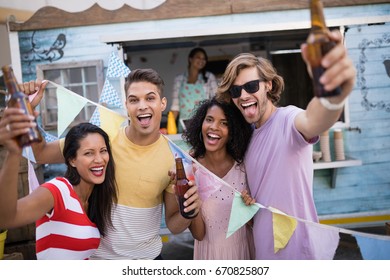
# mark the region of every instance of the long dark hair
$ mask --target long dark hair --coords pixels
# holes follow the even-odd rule
[[[194,111],[194,113],[186,126],[186,129],[182,137],[192,148],[194,158],[198,158],[204,156],[206,152],[206,149],[203,140],[201,139],[202,131],[202,125],[207,113],[208,109],[214,106],[217,106],[222,109],[227,119],[229,135],[226,148],[229,155],[231,155],[233,159],[239,163],[242,163],[246,151],[253,131],[252,126],[248,123],[246,121],[240,111],[234,104],[230,104],[226,102],[218,102],[214,96],[214,98],[201,101]]]
[[[117,186],[115,178],[115,165],[110,146],[108,135],[99,127],[90,123],[80,123],[70,129],[66,136],[63,154],[67,168],[65,176],[73,186],[74,185],[80,184],[81,178],[76,168],[70,165],[70,161],[75,158],[80,147],[80,141],[85,138],[88,134],[97,133],[103,137],[106,145],[109,156],[109,160],[107,165],[105,179],[101,184],[95,185],[88,201],[88,207],[87,214],[91,221],[95,223],[99,230],[101,235],[104,236],[108,226],[112,226],[111,213],[114,203],[117,204]]]
[[[197,47],[193,49],[189,52],[188,59],[193,58],[196,54],[200,52],[204,54],[206,62],[204,67],[201,70],[202,77],[205,83],[207,83],[208,79],[208,77],[206,75],[206,68],[208,61],[208,57],[206,52],[203,48]],[[190,66],[190,64],[188,60],[188,69]]]

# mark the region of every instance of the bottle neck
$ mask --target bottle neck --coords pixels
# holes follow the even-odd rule
[[[4,81],[7,88],[9,94],[13,94],[20,91],[18,84],[14,75],[13,70],[10,66],[3,66],[2,68]]]
[[[312,30],[326,30],[327,28],[323,11],[323,6],[321,1],[319,0],[311,0],[310,3],[311,22],[311,26]]]
[[[181,159],[176,159],[176,178],[179,179],[186,179],[186,176],[183,164]]]

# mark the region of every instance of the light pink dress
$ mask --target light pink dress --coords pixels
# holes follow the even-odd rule
[[[206,229],[206,233],[204,239],[200,241],[195,240],[194,245],[194,260],[221,260],[225,259],[238,260],[253,259],[254,255],[254,250],[252,230],[246,225],[241,228],[228,238],[226,238],[232,203],[234,196],[234,191],[227,186],[222,186],[202,203],[202,213]],[[240,192],[246,188],[246,178],[243,165],[240,166],[235,163],[231,170],[222,179],[235,189]]]

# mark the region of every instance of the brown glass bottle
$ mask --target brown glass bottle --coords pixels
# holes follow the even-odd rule
[[[4,81],[7,87],[8,93],[10,96],[7,106],[10,107],[19,108],[24,110],[25,114],[34,116],[34,113],[28,98],[24,93],[20,90],[13,71],[12,67],[7,65],[2,67]],[[34,142],[41,142],[43,138],[36,127],[28,129],[30,130],[27,133],[19,136],[15,139],[18,143],[20,147],[28,146]]]
[[[329,30],[326,25],[324,16],[323,11],[323,6],[321,0],[310,0],[311,24],[311,30],[307,39],[308,51],[308,59],[311,67],[314,91],[314,95],[318,97],[322,97],[335,96],[340,94],[341,90],[339,87],[331,91],[326,91],[323,86],[319,81],[320,77],[324,73],[326,69],[321,66],[321,61],[324,55],[332,49],[335,45],[335,43],[329,39]]]
[[[184,210],[185,206],[183,204],[185,201],[184,195],[190,187],[188,186],[189,181],[186,176],[182,160],[182,158],[177,158],[175,159],[176,163],[176,195],[178,199],[179,207],[181,215],[185,218],[190,219],[194,217],[194,210],[192,210],[188,212],[184,212]]]

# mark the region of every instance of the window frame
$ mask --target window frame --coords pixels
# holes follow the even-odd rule
[[[38,79],[43,80],[45,79],[44,74],[45,71],[60,70],[61,72],[70,69],[78,68],[95,67],[96,69],[97,100],[99,100],[103,88],[104,82],[104,65],[103,60],[87,60],[89,61],[71,62],[61,63],[43,64],[37,65],[36,70],[36,74]],[[56,121],[49,122],[47,114],[48,114],[48,110],[46,102],[43,97],[43,102],[40,103],[40,112],[41,122],[43,129],[48,130],[56,130],[58,125],[58,120]],[[87,85],[83,77],[80,84],[83,88],[83,94],[76,93],[84,97],[86,92],[85,88]],[[61,73],[61,83],[58,84],[64,85],[63,76]],[[87,103],[85,107],[94,106],[93,104]],[[72,125],[79,123],[79,121],[75,121]],[[58,113],[57,106],[50,109],[56,109]],[[85,121],[90,121],[86,117],[85,115]],[[76,85],[74,84],[68,84],[71,85]]]

